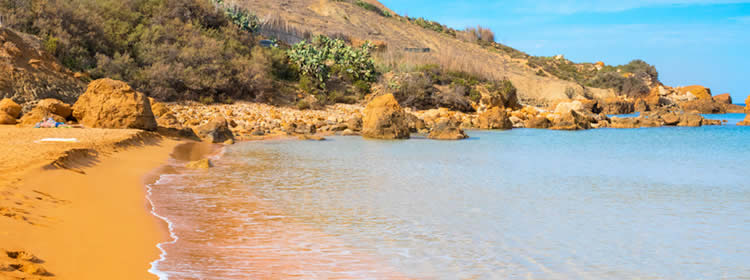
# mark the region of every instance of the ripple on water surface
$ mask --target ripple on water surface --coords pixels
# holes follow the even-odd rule
[[[180,175],[165,176],[153,187],[152,196],[158,214],[171,220],[178,242],[164,245],[167,256],[156,267],[173,279],[388,279],[404,277],[430,279],[743,279],[750,277],[750,192],[748,180],[750,129],[733,126],[720,127],[619,130],[606,129],[580,132],[517,130],[505,132],[471,132],[472,139],[460,142],[444,142],[419,139],[397,142],[369,141],[358,138],[335,138],[325,142],[284,141],[244,143],[230,147],[212,171],[181,171]]]

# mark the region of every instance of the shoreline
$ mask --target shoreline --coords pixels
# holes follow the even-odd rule
[[[8,161],[0,169],[14,171],[0,182],[0,246],[0,279],[144,279],[158,279],[157,275],[149,273],[150,263],[160,257],[160,250],[155,246],[169,238],[168,225],[151,213],[152,206],[147,197],[147,185],[158,177],[177,147],[183,142],[140,131],[83,129],[59,130],[1,128],[0,138],[15,139],[25,144],[8,143]],[[81,140],[74,144],[41,144],[32,142],[35,138],[46,137],[48,134],[72,136]]]

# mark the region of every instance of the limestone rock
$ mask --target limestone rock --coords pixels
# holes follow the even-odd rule
[[[26,127],[33,126],[38,123],[43,121],[51,117],[57,122],[65,122],[66,118],[55,114],[49,111],[46,107],[40,106],[36,106],[30,111],[22,116],[21,120],[21,125]]]
[[[551,127],[552,125],[551,121],[547,118],[543,116],[534,116],[536,117],[529,118],[525,123],[525,128],[542,129],[547,129]]]
[[[692,86],[682,87],[677,89],[677,92],[681,95],[686,95],[691,94],[699,99],[711,100],[712,96],[711,95],[711,90],[708,88],[698,85],[694,85]]]
[[[511,122],[506,110],[498,107],[494,107],[479,115],[478,120],[478,127],[481,129],[498,129],[507,130],[513,128],[513,123]]]
[[[731,95],[728,93],[723,93],[725,94],[718,95],[713,97],[713,99],[716,103],[725,104],[731,104],[733,103]]]
[[[634,111],[637,112],[645,112],[649,111],[649,107],[645,100],[641,99],[639,99],[635,101],[634,106]]]
[[[208,169],[213,167],[214,166],[212,162],[208,159],[204,159],[196,161],[190,162],[186,164],[186,167],[192,169]]]
[[[680,121],[677,126],[688,127],[700,127],[704,118],[701,115],[692,113],[686,113],[680,116]]]
[[[685,111],[690,112],[695,112],[703,114],[721,114],[726,113],[726,106],[715,102],[711,99],[700,99],[698,100],[683,102],[678,105]]]
[[[433,127],[428,137],[428,138],[436,140],[460,140],[468,138],[464,131],[459,127],[460,125],[457,121],[449,119],[437,122]]]
[[[230,139],[233,140],[234,136],[230,129],[227,121],[223,117],[219,117],[214,119],[203,125],[193,128],[196,135],[201,139],[206,142],[217,143],[223,143]]]
[[[90,83],[86,92],[80,96],[78,100],[73,107],[73,116],[82,124],[88,127],[97,128],[131,129],[156,130],[157,124],[151,109],[151,105],[148,99],[144,94],[137,92],[124,82],[107,79],[100,79]]]
[[[555,113],[560,114],[564,114],[572,110],[578,111],[579,112],[583,112],[584,110],[584,106],[582,102],[577,100],[576,101],[568,102],[563,102],[558,104],[555,109]]]
[[[602,108],[602,112],[608,115],[613,115],[630,114],[634,112],[634,106],[633,102],[627,101],[623,99],[619,98],[612,97],[604,100],[601,104]]]
[[[369,103],[365,109],[365,115],[363,121],[362,135],[367,138],[384,139],[408,139],[410,136],[409,127],[406,112],[400,106],[392,94],[387,94],[375,98]]]
[[[572,110],[556,118],[554,124],[550,129],[557,130],[584,130],[592,128],[591,124],[591,120],[584,115],[576,111]]]
[[[738,125],[743,126],[750,126],[750,114],[748,115],[747,115],[743,121],[738,123]]]
[[[16,118],[13,117],[4,111],[0,110],[0,125],[15,125],[17,122]]]
[[[9,116],[15,119],[16,119],[20,116],[22,109],[22,107],[9,98],[4,98],[0,103],[0,111],[4,112]]]
[[[664,125],[670,126],[674,126],[678,125],[680,121],[680,117],[678,114],[670,112],[662,115],[661,116],[662,121],[663,119]]]
[[[152,112],[155,117],[155,118],[159,118],[164,115],[170,112],[170,110],[162,103],[156,101],[152,98],[148,98],[151,104],[151,108]]]
[[[72,115],[72,109],[70,105],[62,102],[62,101],[55,99],[48,98],[41,100],[37,103],[37,107],[39,107],[51,113],[62,117],[66,119]]]

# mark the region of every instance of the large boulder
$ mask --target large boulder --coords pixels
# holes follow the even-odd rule
[[[9,116],[15,119],[17,119],[20,115],[22,111],[22,107],[12,100],[8,98],[4,98],[0,103],[0,111],[4,112]]]
[[[378,139],[408,139],[410,136],[409,126],[407,113],[400,106],[392,94],[386,94],[375,98],[366,106],[364,113],[362,133],[363,137]]]
[[[17,123],[17,122],[16,118],[13,117],[4,111],[0,110],[0,125],[13,125]]]
[[[693,113],[685,113],[680,116],[680,121],[677,126],[688,127],[700,127],[702,124],[704,118],[701,115]]]
[[[458,122],[451,119],[446,119],[438,122],[433,126],[428,138],[436,140],[459,140],[469,138],[461,128]]]
[[[234,136],[229,127],[229,125],[226,119],[222,117],[218,117],[205,124],[193,128],[194,133],[201,139],[206,142],[217,143],[223,143],[229,140],[234,140]]]
[[[738,123],[738,125],[743,126],[750,126],[750,114],[748,114],[743,121]]]
[[[611,97],[604,100],[600,104],[603,113],[609,115],[613,115],[630,114],[634,112],[634,103],[620,98],[615,97]]]
[[[506,110],[499,107],[493,107],[486,111],[482,113],[478,116],[477,122],[479,129],[500,129],[505,130],[513,128],[513,123],[511,122]]]
[[[677,114],[672,112],[668,112],[660,116],[665,125],[670,126],[675,126],[679,124],[680,120],[680,115]]]
[[[551,127],[552,125],[551,121],[547,118],[543,116],[534,116],[525,121],[525,128],[540,129],[547,129]]]
[[[72,109],[70,105],[62,102],[60,100],[48,98],[50,99],[44,99],[39,101],[36,106],[51,113],[62,117],[68,119],[72,114]]]
[[[158,102],[152,98],[148,98],[151,105],[151,109],[153,114],[157,119],[161,117],[166,114],[170,113],[171,111],[167,107],[165,104]]]
[[[580,112],[584,112],[584,105],[581,101],[577,100],[576,101],[568,102],[563,102],[558,104],[555,109],[555,113],[560,114],[564,114],[572,110]]]
[[[572,110],[564,114],[563,114],[556,118],[551,129],[556,130],[584,130],[593,128],[591,125],[592,119],[583,114],[573,110]]]
[[[124,82],[108,79],[100,79],[90,83],[85,93],[79,97],[78,101],[73,105],[73,115],[79,122],[85,126],[95,128],[131,129],[156,130],[157,124],[151,109],[151,105],[149,99],[143,94],[134,90]]]
[[[713,100],[718,103],[723,104],[732,104],[733,102],[731,95],[728,93],[723,93],[725,94],[718,95],[713,97]]]
[[[44,121],[50,118],[57,122],[65,122],[66,118],[56,114],[54,112],[50,111],[48,107],[47,107],[42,104],[42,106],[38,105],[28,112],[24,114],[20,120],[22,126],[33,126],[40,122]]]
[[[694,85],[692,86],[683,87],[676,89],[680,96],[681,95],[692,95],[698,98],[699,99],[711,100],[712,99],[711,90],[708,88],[698,85]]]
[[[711,99],[697,99],[699,100],[690,101],[679,103],[680,108],[687,112],[695,112],[703,114],[722,114],[726,113],[726,106],[715,102]]]

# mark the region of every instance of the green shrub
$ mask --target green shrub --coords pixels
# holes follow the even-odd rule
[[[313,39],[310,43],[304,41],[294,45],[288,52],[289,59],[301,74],[315,79],[319,87],[324,87],[325,83],[331,78],[332,67],[336,67],[341,71],[348,73],[354,81],[374,81],[376,74],[374,63],[370,53],[373,47],[369,42],[359,48],[354,48],[348,45],[342,40],[329,38],[323,35],[319,35]]]
[[[296,105],[299,110],[306,110],[311,108],[311,107],[308,101],[304,100],[301,100],[297,102],[297,105]]]

